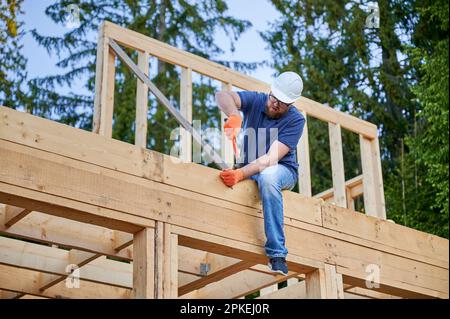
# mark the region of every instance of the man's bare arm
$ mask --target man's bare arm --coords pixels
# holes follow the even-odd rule
[[[239,96],[236,92],[228,91],[221,91],[216,93],[215,98],[216,96],[216,101],[219,107],[226,115],[227,116],[236,115],[240,115],[239,110],[241,106],[241,100]]]
[[[244,178],[247,178],[261,172],[261,171],[270,166],[276,165],[280,159],[282,159],[289,151],[289,147],[279,141],[275,141],[271,146],[267,154],[260,157],[243,167],[242,168]]]

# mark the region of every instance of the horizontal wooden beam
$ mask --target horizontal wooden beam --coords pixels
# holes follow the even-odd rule
[[[67,287],[65,281],[59,283],[55,286],[44,291],[40,291],[41,281],[41,272],[8,266],[0,265],[0,282],[3,289],[33,295],[42,296],[50,298],[64,298],[87,299],[106,299],[110,298],[121,299],[126,299],[130,297],[131,289],[127,289],[86,281],[80,280],[80,288],[71,287],[69,284]]]
[[[44,245],[30,243],[19,240],[4,237],[0,237],[0,264],[40,271],[45,273],[63,276],[63,281],[70,273],[68,267],[71,265],[77,265],[80,270],[80,274],[81,278],[88,281],[106,284],[119,287],[128,288],[132,288],[131,273],[131,264],[112,260],[102,257],[96,258],[92,261],[86,262],[87,256],[81,259],[73,256],[77,251],[54,248]]]
[[[346,188],[351,190],[351,194],[353,198],[355,198],[362,195],[363,193],[362,185],[363,181],[362,175],[359,175],[347,181],[346,180],[345,186]],[[333,188],[326,190],[313,196],[315,198],[320,198],[326,201],[333,198],[334,194]]]
[[[128,247],[124,249],[118,250],[120,243],[117,242],[117,232],[100,226],[86,224],[59,217],[46,215],[35,211],[23,219],[18,223],[8,228],[4,226],[5,214],[4,205],[0,204],[0,234],[36,241],[49,244],[53,244],[69,248],[77,249],[123,259],[128,260],[132,260],[132,249]]]

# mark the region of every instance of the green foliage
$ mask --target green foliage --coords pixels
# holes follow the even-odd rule
[[[380,20],[380,28],[366,28],[365,21],[369,14],[367,7],[368,1],[348,1],[304,0],[300,1],[272,0],[273,4],[281,14],[281,18],[272,23],[270,30],[261,34],[271,51],[275,62],[273,67],[278,71],[293,70],[301,74],[305,84],[304,92],[305,96],[374,123],[378,126],[383,167],[386,203],[389,217],[405,225],[443,236],[448,238],[448,20],[448,3],[442,0],[436,1],[378,1]],[[330,166],[327,126],[308,121],[313,191],[317,193],[331,186]],[[361,173],[361,167],[357,135],[343,131],[343,139],[346,180]]]
[[[33,105],[41,106],[35,111],[44,116],[57,115],[61,121],[85,129],[91,129],[95,76],[96,39],[95,35],[101,22],[107,20],[179,48],[212,60],[224,51],[214,43],[214,33],[221,31],[228,35],[232,49],[234,41],[251,25],[248,21],[240,20],[226,15],[227,6],[224,0],[187,1],[183,0],[173,1],[166,0],[158,1],[135,1],[115,0],[75,1],[57,0],[46,9],[46,13],[56,24],[65,25],[66,6],[74,3],[80,7],[80,27],[69,30],[61,37],[53,37],[42,35],[36,30],[32,31],[34,38],[51,53],[56,53],[59,59],[57,66],[64,68],[68,66],[68,72],[61,75],[35,79],[31,82],[32,88]],[[116,66],[115,100],[113,119],[113,137],[130,143],[134,143],[134,130],[136,79],[127,67],[119,61]],[[148,120],[148,147],[168,154],[174,142],[170,139],[170,132],[179,126],[169,113],[154,98],[150,98]],[[193,84],[194,119],[201,120],[203,124],[218,127],[220,116],[217,106],[213,103],[212,97],[215,89],[209,80],[202,79]],[[156,64],[156,74],[152,67],[150,78],[175,106],[179,107],[180,90],[179,86],[180,70],[174,66],[160,61],[156,62],[152,60]],[[65,96],[55,93],[62,84],[71,87],[73,81],[86,79],[85,87],[91,94],[87,96],[71,94]],[[218,61],[225,65],[247,70],[256,68],[256,63],[246,63]],[[127,50],[128,54],[137,62],[137,53]]]
[[[18,15],[23,13],[21,9],[24,0],[0,0],[0,105],[16,108],[24,105],[25,95],[21,86],[27,76],[26,69],[26,60],[20,51],[22,47],[20,42],[24,34],[23,27],[23,22],[18,20]]]

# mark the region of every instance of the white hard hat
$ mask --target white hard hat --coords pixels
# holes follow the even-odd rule
[[[290,104],[296,101],[301,95],[303,88],[303,82],[301,78],[298,74],[294,72],[289,71],[280,74],[274,81],[271,87],[272,94],[279,100],[287,104]]]

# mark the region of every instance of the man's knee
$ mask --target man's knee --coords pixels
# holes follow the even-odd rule
[[[271,166],[262,171],[259,175],[258,181],[258,185],[261,190],[277,190],[279,189],[277,171],[277,167],[275,166]]]

